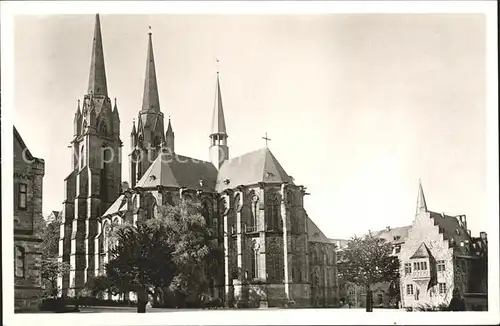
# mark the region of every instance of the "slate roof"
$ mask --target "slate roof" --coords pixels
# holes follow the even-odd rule
[[[308,241],[317,242],[328,243],[332,243],[330,240],[319,228],[309,217],[307,217],[308,229]]]
[[[31,154],[24,141],[15,126],[13,126],[14,136],[14,141],[17,141],[21,148],[21,150],[25,150],[25,154],[27,159],[32,160],[36,158]]]
[[[449,240],[453,239],[456,245],[455,249],[463,254],[467,254],[467,251],[465,247],[461,247],[461,242],[469,241],[469,243],[472,243],[472,239],[467,230],[462,227],[460,223],[456,217],[429,211],[430,215],[434,220],[435,225],[438,225],[445,238]]]
[[[418,249],[415,252],[410,258],[410,259],[421,258],[428,258],[432,256],[431,252],[430,251],[426,245],[422,242]]]
[[[122,193],[108,209],[103,215],[103,216],[115,214],[121,211],[127,211],[128,207],[127,201],[125,197]],[[137,195],[132,195],[135,196]]]
[[[196,189],[210,192],[215,190],[215,183],[217,176],[217,171],[212,163],[203,161],[178,154],[162,153],[156,159],[138,182],[135,187],[156,187],[160,185],[170,187],[186,187],[192,189]],[[204,181],[200,186],[200,180]]]
[[[233,188],[240,185],[250,185],[262,182],[269,183],[275,182],[280,183],[286,182],[293,183],[292,178],[288,175],[270,150],[266,147],[225,161],[220,168],[217,178],[216,187],[216,191],[221,191],[227,188]],[[228,185],[224,182],[228,180]]]
[[[401,243],[405,242],[408,237],[409,230],[410,230],[412,226],[410,224],[409,226],[405,226],[386,229],[374,232],[371,234],[375,237],[382,238],[386,240],[387,242],[396,243]]]

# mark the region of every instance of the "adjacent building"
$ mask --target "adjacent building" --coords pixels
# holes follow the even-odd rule
[[[59,222],[61,221],[61,211],[51,211],[51,213],[47,216],[46,221],[46,223]]]
[[[14,127],[13,147],[14,155],[13,175],[14,187],[14,253],[14,284],[15,306],[16,311],[36,309],[38,304],[38,296],[41,289],[41,253],[40,248],[42,240],[39,235],[44,222],[42,212],[43,179],[45,171],[45,165],[44,160],[33,156],[27,147],[17,129]]]
[[[471,233],[467,226],[466,215],[452,216],[428,210],[422,186],[420,182],[418,190],[416,214],[412,225],[394,228],[388,227],[382,231],[371,232],[373,236],[382,238],[391,243],[393,248],[392,255],[398,256],[400,263],[400,277],[399,282],[384,282],[372,286],[374,306],[412,308],[429,305],[435,307],[449,304],[454,289],[458,289],[459,293],[465,298],[468,310],[482,310],[487,308],[487,236],[486,232],[480,232],[480,237],[472,237]],[[353,307],[365,307],[366,301],[366,291],[362,287],[339,280],[339,298],[345,302],[350,302]],[[399,302],[394,301],[395,291],[399,291]],[[342,257],[342,246],[337,249],[337,256]],[[391,288],[399,284],[399,289]]]
[[[465,215],[451,216],[441,213],[434,212],[428,209],[421,183],[419,187],[415,218],[409,230],[407,239],[401,246],[399,257],[401,265],[400,269],[401,303],[402,307],[416,307],[427,304],[434,306],[442,304],[448,304],[452,298],[453,290],[457,289],[469,304],[469,309],[481,309],[487,307],[487,237],[485,232],[481,232],[478,238],[471,236],[471,232],[467,227],[467,220]]]
[[[130,134],[131,147],[128,152],[130,177],[126,187],[121,178],[121,155],[120,120],[116,100],[113,106],[108,95],[100,23],[97,14],[95,25],[88,90],[77,107],[74,120],[73,157],[72,169],[65,181],[65,199],[61,219],[60,244],[60,261],[70,262],[71,270],[58,281],[64,296],[79,295],[88,279],[104,273],[104,264],[108,261],[110,223],[132,223],[154,217],[158,206],[175,205],[183,201],[200,203],[208,225],[215,233],[214,241],[225,251],[224,257],[212,272],[210,282],[210,295],[224,299],[226,305],[236,304],[249,296],[249,291],[257,295],[258,306],[276,306],[286,304],[302,306],[316,306],[333,305],[337,298],[335,242],[328,239],[309,218],[304,207],[305,187],[295,183],[267,146],[237,157],[230,157],[220,78],[217,72],[212,122],[208,135],[208,160],[198,159],[180,154],[183,149],[176,146],[172,120],[165,124],[159,97],[152,38],[149,32],[143,100]]]

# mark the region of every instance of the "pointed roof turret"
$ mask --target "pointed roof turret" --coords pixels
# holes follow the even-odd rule
[[[168,124],[167,128],[166,135],[173,134],[173,129],[172,129],[170,117],[169,116]]]
[[[77,107],[77,111],[75,112],[75,116],[81,116],[82,112],[81,114],[80,101],[78,98],[77,104],[78,102]]]
[[[137,133],[135,123],[135,118],[133,121],[133,129],[132,127],[131,135],[135,136]]]
[[[217,72],[216,88],[215,101],[214,107],[212,124],[211,135],[220,134],[227,135],[224,114],[223,110],[222,97],[220,88],[219,73]]]
[[[112,112],[118,121],[120,121],[118,109],[117,104],[117,100],[115,96],[114,101],[113,111]]]
[[[107,96],[107,86],[105,69],[103,49],[101,31],[100,23],[99,14],[96,14],[93,42],[91,60],[88,89],[88,94],[101,95]]]
[[[148,32],[149,38],[146,67],[143,100],[142,110],[144,111],[147,110],[160,111],[159,99],[157,83],[156,75],[154,58],[152,40],[152,35],[151,30]]]
[[[423,190],[422,184],[420,178],[419,180],[419,185],[417,201],[417,209],[416,207],[417,212],[422,211],[427,211],[427,207]]]

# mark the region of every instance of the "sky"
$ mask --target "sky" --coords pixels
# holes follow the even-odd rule
[[[176,152],[208,161],[209,136],[214,99],[216,71],[220,71],[221,88],[231,157],[265,147],[264,134],[270,138],[269,147],[289,175],[309,191],[304,204],[310,218],[331,238],[346,238],[373,230],[412,224],[415,213],[418,184],[421,178],[429,210],[453,215],[465,213],[473,235],[487,226],[486,203],[485,20],[480,14],[325,14],[311,15],[100,15],[109,97],[117,99],[120,116],[124,158],[129,153],[132,122],[141,108],[145,73],[148,26],[152,28],[161,111],[171,117],[176,139]],[[62,209],[64,178],[70,173],[71,153],[67,147],[72,139],[74,113],[87,88],[95,15],[60,15],[56,16],[17,16],[14,24],[15,124],[32,154],[45,160],[43,212]],[[124,161],[122,180],[128,181],[128,164]]]

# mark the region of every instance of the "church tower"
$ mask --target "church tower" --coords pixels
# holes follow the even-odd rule
[[[69,262],[71,266],[69,275],[64,275],[59,281],[59,285],[63,290],[63,295],[79,295],[86,281],[95,275],[94,239],[98,234],[98,219],[119,196],[121,181],[121,167],[120,160],[122,143],[120,139],[120,122],[116,100],[113,105],[108,95],[104,59],[102,39],[99,15],[97,14],[95,20],[95,24],[88,87],[81,106],[79,100],[74,119],[74,135],[71,143],[72,153],[72,171],[65,181],[65,196],[62,223],[60,233],[60,261]]]
[[[157,156],[161,148],[165,141],[164,122],[164,116],[160,109],[158,89],[156,75],[151,30],[149,36],[143,98],[142,108],[138,115],[137,129],[133,126],[131,137],[133,146],[130,156],[131,185],[133,188]]]
[[[226,127],[223,109],[221,90],[220,89],[219,73],[217,72],[215,101],[213,113],[212,126],[210,137],[211,143],[209,150],[210,160],[215,167],[219,169],[223,162],[229,158],[229,149],[227,144],[227,140],[228,136],[226,131]]]

